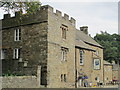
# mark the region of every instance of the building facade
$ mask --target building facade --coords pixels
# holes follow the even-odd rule
[[[112,64],[106,61],[104,61],[104,81],[105,85],[110,84],[108,83],[112,82],[113,78],[112,80],[113,76],[113,73],[112,68],[113,68]]]
[[[10,14],[8,14],[4,15],[4,19],[0,20],[2,21],[2,40],[1,57],[3,66],[2,69],[3,74],[7,74],[8,73],[22,76],[25,75],[29,76],[33,75],[37,75],[37,70],[38,66],[41,66],[41,85],[43,85],[49,88],[76,88],[84,86],[88,86],[97,85],[97,83],[103,83],[103,49],[101,45],[100,45],[95,41],[88,35],[88,27],[85,26],[80,28],[80,30],[76,30],[76,23],[75,19],[71,17],[69,21],[69,16],[65,13],[63,17],[61,12],[57,10],[56,10],[55,14],[52,7],[48,5],[41,7],[40,11],[37,12],[29,16],[23,15],[22,15],[18,12],[16,13],[14,17],[10,17]]]

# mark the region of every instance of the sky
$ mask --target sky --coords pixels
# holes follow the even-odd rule
[[[88,30],[92,37],[96,35],[96,33],[100,33],[100,31],[106,31],[111,34],[116,33],[118,33],[118,1],[116,0],[98,0],[100,1],[96,0],[84,0],[84,2],[81,0],[40,0],[42,3],[42,5],[49,5],[53,7],[55,12],[56,8],[58,10],[69,15],[69,16],[74,18],[75,20],[76,18],[76,28],[78,29],[82,26],[88,26]],[[4,11],[0,10],[0,19],[3,18]]]

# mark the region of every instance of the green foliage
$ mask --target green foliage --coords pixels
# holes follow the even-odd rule
[[[31,14],[39,10],[40,10],[41,4],[41,3],[37,1],[33,2],[8,2],[0,1],[0,7],[7,12],[10,13],[11,10],[14,14],[16,11],[20,11],[22,14],[22,12],[26,12],[27,14]]]
[[[101,34],[97,34],[94,38],[97,42],[103,46],[104,50],[103,52],[104,56],[104,60],[106,60],[110,62],[114,61],[118,62],[119,61],[120,63],[120,35],[116,34],[110,35],[109,33],[105,32],[101,32]]]

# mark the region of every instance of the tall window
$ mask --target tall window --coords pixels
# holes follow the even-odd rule
[[[66,74],[64,74],[64,82],[66,82]]]
[[[61,27],[62,31],[62,38],[65,39],[66,39],[68,28],[69,27],[63,24],[62,25]]]
[[[1,49],[0,52],[0,59],[5,59],[6,55],[6,49]]]
[[[83,65],[84,63],[84,51],[82,50],[80,50],[80,65]]]
[[[62,38],[66,39],[66,29],[62,28]]]
[[[20,41],[21,39],[21,29],[15,29],[14,36],[14,40],[16,41]]]
[[[20,49],[17,48],[13,50],[13,58],[15,59],[19,59],[20,57]]]
[[[67,55],[68,49],[63,47],[61,48],[62,52],[61,51],[62,55],[62,61],[67,61]]]

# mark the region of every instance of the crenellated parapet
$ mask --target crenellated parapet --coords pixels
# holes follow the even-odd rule
[[[30,24],[43,22],[47,22],[48,20],[48,14],[50,13],[55,15],[59,18],[60,17],[70,23],[75,26],[76,21],[75,20],[75,19],[71,17],[69,20],[69,15],[65,14],[63,15],[65,16],[62,16],[62,12],[58,10],[57,9],[55,13],[54,13],[53,9],[54,11],[53,7],[52,7],[48,5],[44,5],[46,6],[42,6],[39,11],[36,12],[30,15],[21,14],[20,12],[15,12],[15,16],[13,17],[12,18],[10,14],[4,14],[4,18],[2,20],[2,28],[5,29],[3,28],[17,27],[17,26]]]
[[[62,12],[58,10],[55,10],[55,12],[54,12],[54,8],[48,5],[45,5],[48,7],[48,11],[52,13],[53,14],[54,14],[59,17],[61,17],[72,24],[73,25],[75,26],[76,22],[76,20],[72,17],[71,17],[65,13],[64,12],[64,16],[62,16]],[[70,19],[69,20],[69,18],[70,18]]]

